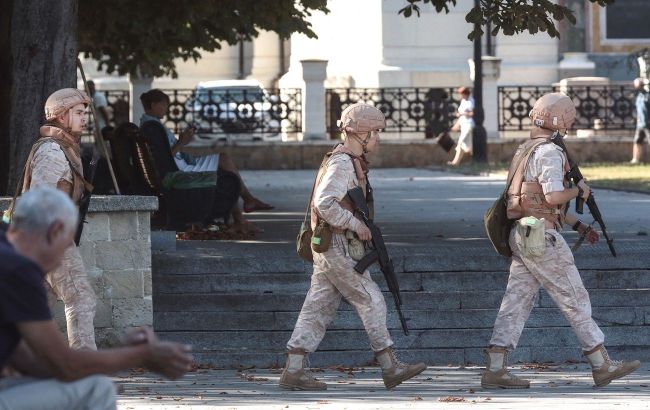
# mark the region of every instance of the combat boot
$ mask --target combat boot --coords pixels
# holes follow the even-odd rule
[[[391,389],[405,381],[414,377],[424,371],[427,366],[423,363],[419,363],[412,365],[400,362],[396,357],[394,352],[390,347],[381,351],[376,354],[377,359],[382,369],[382,377],[386,388]]]
[[[486,357],[486,369],[481,378],[481,387],[485,389],[524,389],[530,387],[530,381],[512,375],[507,369],[507,349],[500,347],[491,347],[484,350]]]
[[[306,359],[306,353],[296,353],[292,352],[287,354],[287,361],[279,382],[279,386],[284,389],[291,390],[316,391],[326,390],[327,386],[326,383],[321,382],[314,378],[309,370],[305,368],[304,364]]]
[[[630,362],[626,362],[610,359],[606,350],[603,345],[596,346],[596,348],[589,352],[585,352],[584,355],[588,360],[592,368],[592,373],[595,384],[598,387],[603,387],[607,385],[613,380],[626,376],[639,368],[640,362],[636,360]]]

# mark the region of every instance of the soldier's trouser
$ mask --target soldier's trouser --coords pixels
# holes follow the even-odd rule
[[[56,295],[61,298],[65,306],[68,339],[71,347],[75,349],[89,349],[96,350],[94,327],[93,321],[95,316],[96,298],[85,270],[81,256],[77,247],[73,244],[66,250],[60,267],[46,275],[47,281]]]
[[[519,238],[515,228],[511,230],[510,243],[513,254],[507,287],[495,324],[490,344],[507,348],[511,350],[515,348],[534,303],[534,297],[542,285],[571,325],[576,334],[582,349],[586,351],[594,348],[604,342],[604,335],[591,316],[591,304],[574,261],[571,251],[563,237],[555,230],[546,230],[545,251],[544,256],[532,258],[524,258],[516,244]]]
[[[342,297],[343,297],[354,307],[362,322],[370,340],[371,347],[375,353],[391,346],[393,342],[386,326],[386,303],[378,286],[371,278],[367,271],[362,275],[358,274],[353,268],[356,262],[350,258],[347,249],[347,241],[342,234],[333,234],[332,243],[329,250],[321,254],[314,253],[314,272],[312,276],[310,288],[306,297],[292,335],[287,345],[288,350],[301,349],[307,352],[314,352],[324,337],[327,327],[334,319]]]
[[[112,410],[116,408],[116,401],[114,385],[108,377],[96,375],[87,377],[73,382],[63,382],[53,379],[39,379],[27,377],[9,378],[0,380],[0,410]]]

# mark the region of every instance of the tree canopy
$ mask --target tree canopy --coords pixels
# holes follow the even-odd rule
[[[489,20],[492,28],[491,34],[495,35],[501,31],[506,35],[513,35],[527,31],[531,34],[535,34],[540,31],[547,32],[550,37],[560,37],[554,21],[561,21],[566,19],[573,25],[576,20],[573,11],[567,7],[549,0],[480,0],[478,6],[473,7],[466,16],[466,21],[475,25],[473,30],[468,34],[468,39],[473,40],[484,33],[482,28]],[[421,12],[420,4],[429,4],[434,7],[438,13],[444,11],[448,13],[451,7],[456,6],[458,0],[406,0],[407,4],[398,12],[408,18],[415,13],[419,17]],[[588,0],[592,3],[602,6],[612,3],[616,0]]]
[[[79,0],[79,33],[78,38],[79,52],[98,61],[99,68],[110,73],[129,74],[153,77],[167,75],[176,76],[174,58],[199,60],[201,50],[210,52],[220,48],[222,43],[235,44],[242,40],[250,40],[262,30],[274,31],[285,39],[295,32],[303,33],[310,37],[316,37],[307,18],[315,11],[328,12],[326,0],[278,0],[270,1],[248,0],[110,0]]]

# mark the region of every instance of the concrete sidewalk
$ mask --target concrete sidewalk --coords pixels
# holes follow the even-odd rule
[[[645,365],[635,373],[604,388],[595,389],[587,364],[541,365],[532,364],[515,367],[514,372],[533,381],[529,390],[483,390],[480,386],[480,368],[430,367],[422,374],[388,392],[382,384],[380,369],[373,367],[352,369],[331,367],[315,375],[329,384],[326,392],[297,392],[281,390],[278,385],[281,370],[221,370],[199,369],[178,381],[163,381],[154,375],[137,372],[114,379],[124,385],[126,391],[118,397],[118,410],[169,409],[336,409],[435,409],[471,408],[512,410],[552,408],[601,410],[650,408],[650,365]]]

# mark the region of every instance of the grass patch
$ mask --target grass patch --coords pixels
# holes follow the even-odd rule
[[[650,193],[650,164],[642,164],[634,165],[627,163],[586,163],[579,166],[589,185],[598,188],[602,188],[635,191]],[[497,163],[495,164],[468,164],[452,170],[465,174],[481,175],[479,174],[499,175],[506,176],[508,171],[509,163]]]

